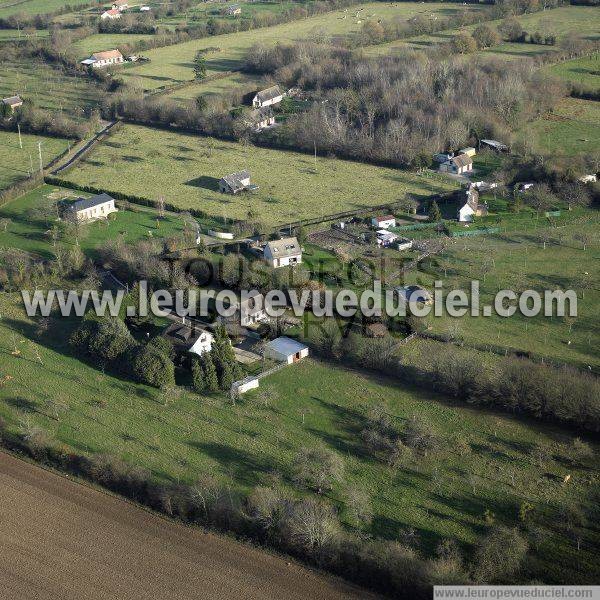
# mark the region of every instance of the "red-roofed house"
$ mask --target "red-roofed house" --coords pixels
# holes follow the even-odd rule
[[[371,218],[371,225],[379,229],[387,229],[391,227],[396,227],[396,218],[392,215],[386,215],[384,216],[377,216]]]
[[[96,52],[88,59],[81,61],[81,64],[95,68],[100,68],[120,64],[124,62],[123,56],[119,50],[110,50],[108,51]]]

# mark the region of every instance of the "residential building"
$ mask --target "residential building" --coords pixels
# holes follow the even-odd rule
[[[224,176],[219,182],[219,188],[220,192],[225,193],[236,194],[249,188],[250,186],[250,172],[246,170],[241,171]]]
[[[91,55],[88,59],[81,61],[81,64],[95,68],[101,68],[121,64],[124,62],[124,58],[120,51],[115,49],[113,50],[98,52]]]
[[[87,199],[82,198],[78,198],[73,204],[69,205],[68,210],[71,215],[79,221],[90,221],[105,218],[110,214],[118,211],[115,205],[115,200],[107,194],[103,193]]]
[[[473,161],[471,157],[465,154],[460,154],[453,157],[441,164],[439,168],[440,172],[445,172],[455,174],[464,174],[472,171],[473,167]]]
[[[113,8],[109,10],[102,13],[100,18],[103,20],[112,20],[121,18],[121,11]]]
[[[253,109],[248,115],[246,122],[248,125],[258,131],[269,127],[275,124],[275,117],[271,108],[269,107],[262,107],[264,108]]]
[[[392,215],[386,215],[384,216],[377,216],[371,218],[371,225],[379,229],[387,229],[391,227],[396,227],[396,218]]]
[[[23,100],[17,95],[13,96],[2,99],[2,104],[7,107],[12,114],[15,110],[23,105]]]
[[[274,268],[294,265],[302,262],[302,250],[296,237],[290,237],[277,240],[269,241],[264,248],[264,258],[267,263]]]
[[[289,364],[295,363],[309,355],[309,347],[289,337],[282,336],[273,340],[266,345],[264,351],[264,357]]]
[[[466,190],[465,197],[465,202],[458,212],[458,222],[472,222],[474,217],[486,216],[488,213],[488,208],[486,204],[479,203],[479,192],[474,186],[470,186],[468,190]]]
[[[405,300],[403,301],[429,305],[433,303],[433,300],[430,293],[424,288],[418,285],[408,285],[394,288],[398,294],[400,299]]]
[[[236,310],[235,319],[244,327],[249,327],[268,319],[268,316],[265,310],[265,297],[259,291],[253,291],[253,293],[246,298],[238,300],[235,306]]]
[[[381,229],[376,232],[378,245],[385,247],[387,247],[391,245],[397,240],[399,236],[385,229]]]
[[[184,323],[176,322],[168,326],[163,332],[163,336],[171,341],[176,351],[182,353],[187,352],[201,356],[202,354],[211,350],[214,339],[214,335],[206,329]]]
[[[253,108],[260,108],[270,106],[277,104],[281,102],[283,98],[283,94],[280,90],[279,86],[276,85],[261,91],[256,94],[253,99],[252,104]]]

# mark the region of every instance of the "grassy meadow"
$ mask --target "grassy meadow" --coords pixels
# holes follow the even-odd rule
[[[565,98],[556,108],[553,112],[542,116],[528,125],[522,133],[522,138],[530,145],[532,150],[557,156],[572,156],[583,153],[591,155],[597,154],[600,146],[600,102],[573,98]]]
[[[89,57],[92,53],[105,50],[116,49],[126,44],[134,44],[140,41],[149,40],[156,37],[150,34],[94,34],[77,41],[72,46],[78,57],[82,59]]]
[[[197,51],[208,48],[219,48],[219,50],[206,53],[208,75],[241,69],[247,49],[258,43],[271,44],[309,38],[324,38],[348,35],[360,31],[364,16],[358,19],[354,16],[359,9],[363,9],[362,15],[375,19],[409,18],[423,12],[434,12],[445,15],[454,13],[465,9],[462,5],[451,3],[436,3],[425,9],[422,4],[411,2],[383,3],[378,1],[349,7],[347,13],[341,10],[271,27],[236,33],[209,37],[167,47],[155,49],[144,53],[152,62],[129,66],[123,69],[122,76],[128,80],[137,78],[144,89],[155,89],[162,86],[194,79],[192,62]]]
[[[9,186],[19,180],[28,177],[32,171],[39,171],[39,159],[38,142],[42,142],[42,157],[44,166],[49,163],[68,148],[69,141],[63,139],[40,136],[36,135],[22,134],[23,149],[19,145],[19,138],[17,132],[0,131],[0,190]]]
[[[409,388],[401,389],[390,380],[372,377],[310,359],[287,368],[260,383],[263,391],[246,396],[234,406],[221,396],[203,397],[186,392],[171,405],[165,406],[160,392],[104,374],[76,359],[57,335],[47,342],[34,334],[34,325],[24,317],[16,295],[1,294],[0,299],[0,376],[11,378],[0,387],[0,414],[14,431],[20,426],[40,426],[68,449],[86,453],[110,453],[149,471],[159,480],[190,482],[208,472],[218,480],[232,479],[236,488],[246,491],[257,484],[269,485],[275,480],[292,495],[300,492],[291,484],[293,457],[301,447],[324,446],[341,454],[345,464],[344,484],[337,484],[327,498],[342,508],[343,489],[349,484],[365,489],[372,501],[374,517],[371,525],[362,525],[366,533],[398,540],[409,526],[416,530],[422,550],[429,555],[442,537],[454,537],[468,549],[485,529],[484,511],[492,511],[498,522],[517,526],[519,505],[526,500],[534,506],[531,519],[544,527],[548,535],[527,567],[532,576],[548,581],[598,576],[598,566],[592,550],[599,541],[596,529],[583,530],[581,550],[557,531],[555,512],[564,503],[585,502],[599,478],[597,466],[572,464],[563,460],[575,434],[553,427],[490,412],[446,404],[439,396]],[[400,427],[411,415],[421,415],[442,437],[445,450],[433,459],[420,458],[394,470],[372,459],[364,452],[359,435],[371,407],[382,404]],[[551,457],[539,464],[529,452],[537,443],[551,448]],[[469,451],[459,454],[453,449],[455,439],[466,440]],[[560,483],[567,472],[573,477],[568,487]]]
[[[2,0],[0,3],[0,17],[7,17],[14,14],[23,13],[30,15],[49,13],[67,6],[74,6],[88,3],[89,0]]]
[[[584,85],[591,88],[600,88],[600,52],[589,57],[585,57],[559,63],[546,68],[544,71],[550,74],[576,84]]]
[[[518,19],[525,30],[531,33],[538,31],[542,32],[546,35],[555,35],[559,40],[571,33],[583,38],[592,40],[597,39],[600,34],[600,25],[598,21],[597,12],[594,7],[574,6],[566,6],[518,16]],[[430,35],[423,35],[379,45],[368,47],[363,51],[368,55],[379,55],[391,53],[405,47],[417,49],[427,48],[439,44],[450,42],[455,35],[462,31],[470,32],[478,26],[473,25],[454,30],[446,30]],[[492,54],[511,59],[516,59],[555,51],[554,47],[550,46],[532,44],[510,43],[506,42],[498,45],[484,51],[483,54]],[[488,21],[491,26],[498,26],[502,20]]]
[[[166,201],[184,209],[197,209],[213,216],[228,219],[245,219],[251,210],[265,226],[283,225],[290,222],[402,199],[407,192],[419,195],[428,195],[452,188],[453,182],[388,168],[329,158],[317,158],[317,173],[313,157],[305,154],[267,149],[202,137],[135,126],[125,126],[96,148],[63,177],[73,183],[155,199],[162,195]],[[246,168],[251,172],[252,182],[260,186],[258,192],[234,195],[222,194],[218,191],[218,181],[223,176]]]

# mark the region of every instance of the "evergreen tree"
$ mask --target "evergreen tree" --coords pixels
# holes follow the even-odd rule
[[[198,393],[202,393],[206,388],[206,384],[204,371],[202,363],[200,358],[193,357],[191,365],[192,383],[194,391]]]
[[[432,222],[436,222],[436,223],[442,220],[442,217],[441,212],[438,205],[436,201],[433,201],[429,211],[429,220]]]
[[[196,53],[194,61],[194,72],[196,80],[203,80],[206,76],[206,60],[201,50]]]
[[[200,359],[200,363],[201,363],[204,381],[204,391],[211,393],[217,392],[219,390],[219,386],[216,368],[212,356],[212,352],[204,352]]]

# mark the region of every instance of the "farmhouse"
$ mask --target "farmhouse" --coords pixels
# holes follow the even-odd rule
[[[462,207],[458,210],[458,222],[472,222],[474,216],[480,217],[488,215],[488,209],[486,204],[479,204],[479,192],[475,187],[470,186],[465,195],[466,201]]]
[[[250,188],[250,172],[246,170],[241,171],[224,176],[219,182],[219,189],[221,193],[225,193],[236,194]]]
[[[396,227],[396,218],[392,215],[386,215],[384,216],[377,216],[371,218],[371,225],[379,229],[387,229],[391,227]]]
[[[163,333],[163,337],[171,341],[176,351],[184,353],[187,352],[195,354],[199,356],[211,350],[214,337],[212,333],[205,329],[194,326],[190,326],[183,323],[176,322],[168,326]]]
[[[260,108],[269,106],[277,104],[281,102],[283,98],[283,95],[280,90],[279,86],[274,86],[258,92],[254,97],[252,102],[253,108]]]
[[[461,174],[471,172],[473,168],[473,161],[471,157],[465,154],[460,154],[451,158],[444,163],[440,164],[439,171],[455,174]]]
[[[92,197],[88,199],[78,198],[74,203],[70,205],[68,209],[71,215],[79,221],[89,221],[104,218],[118,210],[115,206],[115,200],[107,194],[103,193]]]
[[[128,1],[129,0],[114,0],[112,6],[113,9],[121,11],[127,10],[129,8]]]
[[[23,100],[17,95],[13,96],[2,99],[2,106],[7,107],[10,112],[14,112],[15,110],[23,105]]]
[[[260,292],[256,291],[249,297],[245,298],[242,302],[241,298],[235,305],[236,311],[235,317],[243,327],[251,326],[267,319],[268,315],[265,311],[265,297]]]
[[[109,10],[102,13],[100,18],[103,20],[110,20],[117,19],[121,18],[121,11],[113,8]]]
[[[115,50],[104,51],[93,53],[90,58],[81,61],[81,64],[95,68],[100,68],[123,63],[124,59],[120,51],[115,49]]]
[[[264,257],[265,261],[275,268],[298,264],[302,262],[302,250],[296,237],[290,237],[268,242],[264,249]]]
[[[225,11],[228,16],[237,16],[241,15],[242,11],[241,6],[238,4],[233,4],[229,6],[228,6]]]
[[[297,362],[303,358],[307,357],[309,353],[309,347],[289,337],[282,336],[273,340],[266,345],[264,352],[264,357],[289,364]]]
[[[275,124],[275,117],[271,108],[269,107],[265,107],[261,108],[255,109],[249,113],[246,123],[257,131],[267,128]]]

